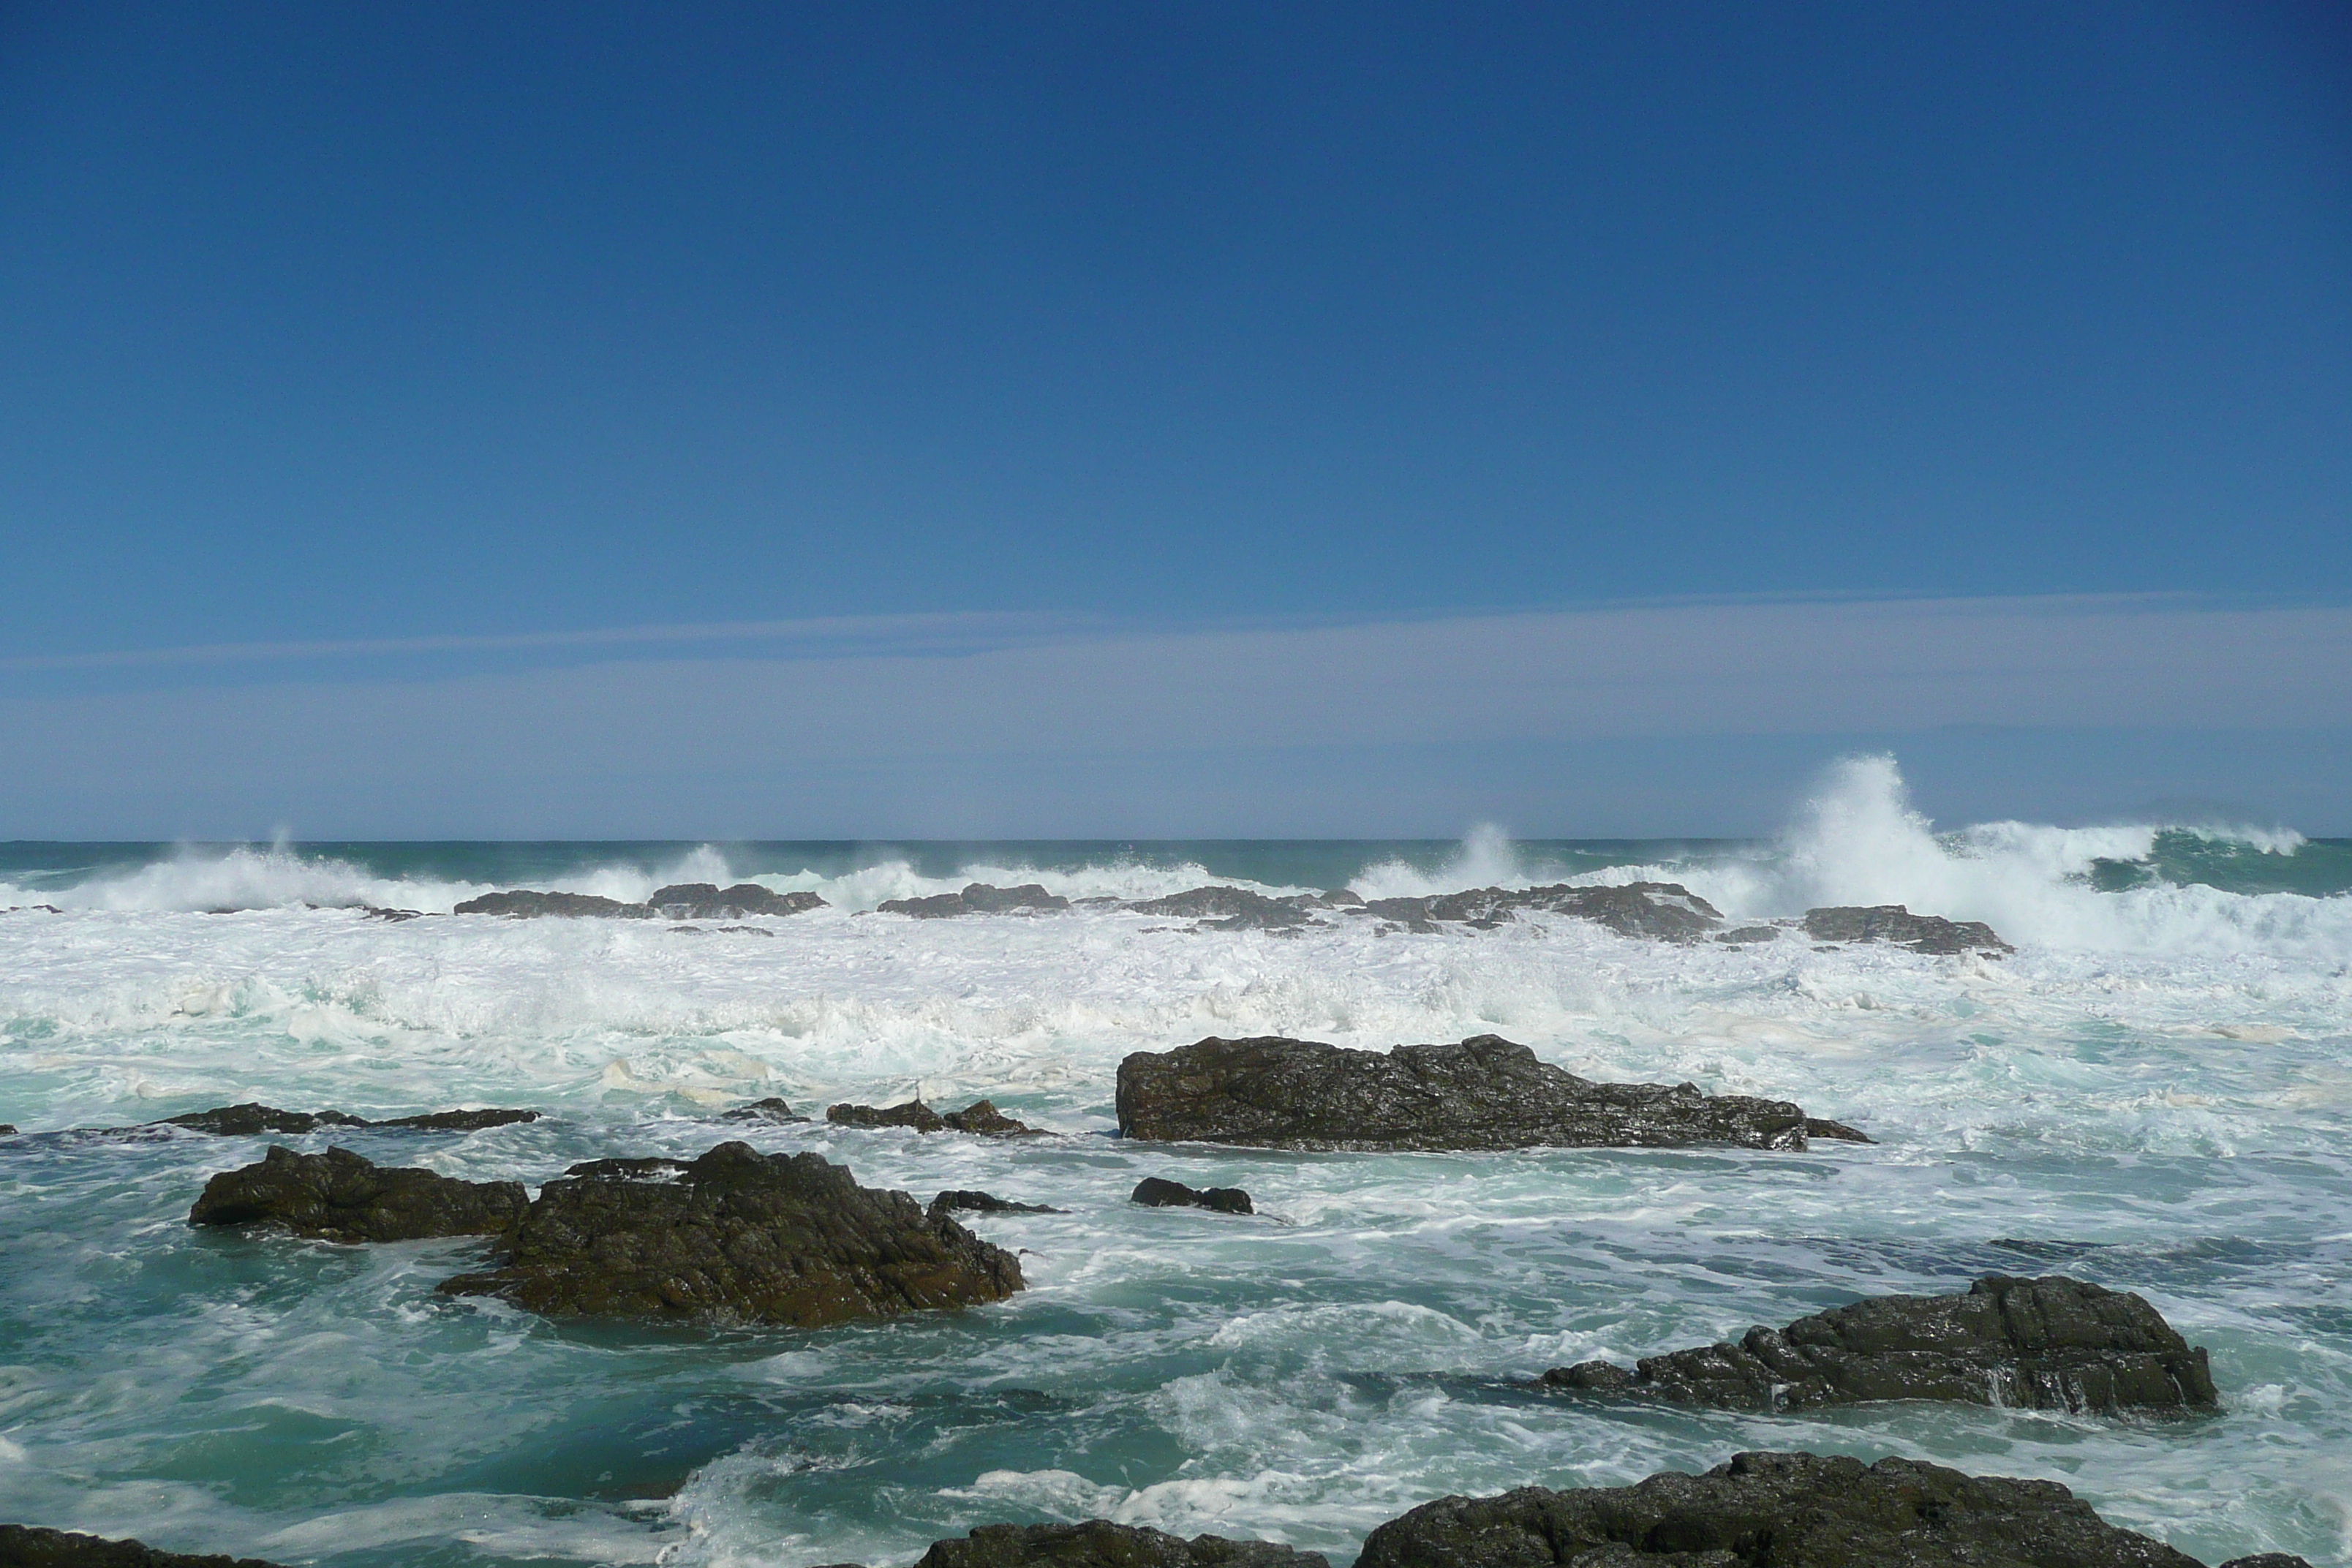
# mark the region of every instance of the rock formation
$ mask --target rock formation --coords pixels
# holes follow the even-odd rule
[[[1195,1206],[1222,1213],[1245,1215],[1255,1213],[1250,1194],[1239,1188],[1196,1189],[1166,1178],[1146,1177],[1132,1191],[1129,1202],[1145,1206]]]
[[[1924,1399],[2105,1413],[2128,1409],[2177,1413],[2219,1407],[2204,1350],[2191,1348],[2145,1299],[2058,1275],[2032,1280],[1988,1275],[1961,1295],[1877,1297],[1797,1320],[1782,1329],[1753,1328],[1739,1341],[1642,1359],[1632,1371],[1600,1360],[1546,1373],[1548,1386],[1620,1397],[1747,1410],[1796,1410],[1870,1401]]]
[[[2062,1485],[2047,1481],[1975,1477],[1925,1462],[1889,1458],[1869,1467],[1855,1458],[1745,1452],[1699,1476],[1664,1472],[1633,1486],[1557,1490],[1529,1486],[1492,1498],[1449,1497],[1423,1505],[1376,1529],[1367,1540],[1357,1568],[1524,1568],[1574,1563],[1582,1568],[2201,1568],[2194,1560],[2153,1539],[2108,1524]]]
[[[316,1112],[289,1111],[255,1102],[242,1103],[175,1117],[145,1125],[175,1127],[225,1136],[254,1136],[265,1133],[300,1135],[325,1129],[395,1129],[436,1131],[471,1131],[538,1121],[541,1113],[532,1110],[496,1109],[454,1110],[374,1121],[331,1110]]]
[[[1940,917],[1912,915],[1903,904],[1880,906],[1817,908],[1807,911],[1802,927],[1808,937],[1821,942],[1887,943],[1927,954],[1952,955],[1973,952],[2009,953],[2016,951],[1982,921],[1956,922]]]
[[[847,1170],[813,1154],[767,1155],[730,1142],[692,1161],[608,1160],[587,1162],[544,1185],[494,1269],[446,1280],[439,1289],[454,1295],[496,1295],[548,1315],[614,1315],[814,1327],[996,1300],[1024,1288],[1016,1259],[943,1216],[929,1216],[907,1194],[861,1188]]]
[[[1794,1104],[1741,1096],[1704,1094],[1695,1085],[1597,1084],[1538,1061],[1528,1048],[1488,1034],[1451,1045],[1400,1046],[1387,1055],[1276,1037],[1228,1040],[1213,1037],[1166,1053],[1132,1053],[1118,1068],[1116,1106],[1121,1132],[1130,1138],[1320,1149],[1496,1150],[1536,1146],[1669,1146],[1706,1143],[1802,1151],[1811,1136],[1869,1142],[1863,1134],[1840,1123],[1809,1117]]]
[[[936,1542],[915,1568],[1328,1568],[1324,1556],[1264,1542],[1230,1540],[1207,1534],[1187,1540],[1154,1530],[1097,1520],[1076,1524],[991,1525],[978,1528],[967,1537]]]
[[[1429,897],[1372,900],[1356,906],[1357,911],[1402,923],[1411,929],[1436,931],[1438,922],[1454,922],[1489,929],[1522,911],[1558,913],[1594,921],[1622,935],[1679,942],[1696,941],[1720,926],[1721,915],[1712,905],[1680,884],[1637,882],[1615,886],[1582,887],[1561,884],[1528,889],[1486,888]]]
[[[506,1234],[520,1223],[529,1202],[523,1185],[514,1182],[472,1183],[411,1167],[383,1167],[340,1147],[314,1155],[273,1146],[260,1163],[213,1176],[190,1211],[189,1224],[199,1226],[251,1226],[342,1243],[400,1241],[457,1236]]]
[[[1124,906],[1140,914],[1197,920],[1216,930],[1283,930],[1315,923],[1298,904],[1229,886],[1208,886]]]
[[[986,1192],[972,1190],[945,1190],[937,1194],[927,1212],[934,1217],[957,1212],[998,1213],[1064,1214],[1068,1211],[1043,1205],[1014,1202],[997,1197]]]
[[[594,895],[515,889],[487,894],[455,904],[453,913],[494,915],[515,919],[545,917],[690,920],[738,920],[751,916],[787,916],[826,906],[826,900],[811,891],[777,893],[754,883],[742,883],[722,889],[710,883],[670,885],[658,889],[643,903],[630,903]]]
[[[0,1523],[0,1568],[277,1568],[272,1564],[257,1559],[233,1558],[224,1554],[188,1554],[159,1551],[135,1540],[111,1540],[79,1533]]]
[[[835,1104],[827,1109],[826,1121],[837,1124],[863,1128],[907,1127],[921,1132],[953,1131],[989,1136],[1022,1136],[1037,1134],[1040,1131],[1000,1112],[988,1099],[978,1100],[961,1110],[941,1114],[918,1099],[891,1107],[880,1108],[851,1103]]]
[[[898,913],[921,919],[950,918],[967,914],[1065,910],[1071,907],[1066,898],[1048,893],[1041,885],[1032,883],[1007,889],[974,882],[957,892],[912,899],[884,900],[877,906],[877,912]]]
[[[735,1121],[762,1121],[782,1123],[806,1122],[810,1118],[794,1113],[785,1100],[778,1097],[769,1097],[723,1112],[720,1119]]]

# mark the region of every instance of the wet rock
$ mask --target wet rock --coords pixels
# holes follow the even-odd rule
[[[999,1111],[989,1100],[977,1100],[964,1110],[942,1114],[918,1100],[884,1109],[844,1102],[828,1108],[826,1121],[838,1124],[865,1128],[908,1127],[921,1132],[953,1131],[989,1136],[1034,1136],[1041,1131]]]
[[[1918,1399],[2109,1413],[2126,1409],[2174,1413],[2219,1408],[2204,1349],[2191,1348],[2146,1300],[2060,1275],[2032,1279],[1988,1275],[1962,1295],[1878,1297],[1798,1320],[1782,1329],[1753,1328],[1740,1341],[1642,1359],[1633,1370],[1598,1360],[1546,1373],[1548,1386],[1618,1397],[1757,1411],[1804,1409],[1873,1401]]]
[[[1708,1143],[1802,1151],[1810,1136],[1870,1142],[1849,1126],[1808,1116],[1794,1103],[1704,1093],[1692,1085],[1599,1084],[1538,1061],[1529,1048],[1487,1034],[1453,1045],[1401,1046],[1386,1055],[1283,1037],[1210,1038],[1165,1053],[1132,1053],[1118,1069],[1117,1110],[1122,1134],[1137,1139],[1319,1149],[1496,1150],[1537,1146],[1671,1146]]]
[[[2221,1564],[2220,1568],[2313,1568],[2306,1560],[2297,1555],[2281,1552],[2269,1552],[2232,1559]]]
[[[1128,905],[1129,910],[1146,915],[1200,920],[1219,930],[1287,929],[1315,923],[1301,907],[1232,886],[1210,886]]]
[[[454,914],[487,914],[516,919],[551,917],[574,918],[651,918],[655,912],[648,905],[625,903],[602,896],[519,889],[485,894],[456,904]]]
[[[17,1128],[12,1124],[0,1123],[0,1137],[12,1137],[19,1135]]]
[[[362,903],[357,906],[363,919],[383,921],[391,923],[397,923],[423,917],[420,910],[378,907]]]
[[[0,1523],[0,1568],[278,1568],[273,1564],[257,1559],[232,1558],[225,1554],[189,1554],[159,1551],[135,1540],[113,1540],[79,1533]]]
[[[437,1131],[469,1131],[539,1121],[538,1111],[503,1109],[461,1110],[371,1121],[333,1109],[313,1113],[289,1111],[251,1101],[176,1117],[146,1125],[176,1127],[224,1136],[253,1136],[268,1133],[299,1136],[324,1129],[394,1129]]]
[[[934,1216],[958,1212],[1065,1214],[1068,1211],[1046,1205],[1009,1201],[982,1191],[970,1190],[947,1190],[940,1193],[933,1200],[927,1212]]]
[[[877,906],[877,912],[898,913],[922,919],[956,917],[968,914],[1066,910],[1070,906],[1068,899],[1049,893],[1039,884],[1028,884],[1008,889],[974,882],[957,892],[914,899],[885,900]]]
[[[335,1147],[323,1154],[302,1154],[273,1146],[260,1163],[213,1176],[189,1213],[189,1224],[202,1227],[248,1226],[343,1243],[400,1241],[468,1235],[499,1235],[515,1228],[529,1202],[523,1186],[514,1182],[472,1183],[413,1167],[382,1167],[349,1151]]]
[[[1150,1177],[1143,1179],[1130,1194],[1130,1202],[1144,1206],[1194,1206],[1229,1214],[1247,1215],[1255,1212],[1249,1194],[1239,1188],[1196,1189],[1166,1178]]]
[[[1324,1556],[1269,1542],[1231,1540],[1206,1534],[1188,1540],[1154,1530],[1097,1520],[1076,1524],[989,1525],[974,1530],[968,1537],[936,1542],[915,1568],[1328,1568]]]
[[[783,1098],[769,1097],[723,1112],[721,1119],[736,1121],[762,1121],[780,1123],[793,1123],[809,1121],[809,1117],[794,1113]]]
[[[1591,1568],[2200,1568],[2194,1560],[2153,1539],[2109,1524],[2061,1484],[2047,1481],[1974,1477],[1937,1465],[1890,1457],[1868,1467],[1853,1458],[1745,1452],[1699,1476],[1663,1472],[1633,1486],[1555,1490],[1531,1486],[1487,1499],[1449,1497],[1423,1505],[1376,1529],[1366,1541],[1357,1568],[1524,1568],[1571,1563]]]
[[[511,1125],[527,1124],[540,1120],[541,1114],[534,1110],[506,1109],[454,1110],[453,1110],[362,1122],[363,1126],[383,1129],[402,1129],[437,1131],[474,1131]]]
[[[1490,929],[1522,911],[1562,914],[1597,922],[1621,935],[1676,942],[1699,941],[1721,924],[1721,914],[1707,901],[1678,883],[1639,882],[1609,887],[1581,887],[1560,884],[1521,889],[1486,888],[1430,897],[1371,900],[1356,906],[1356,910],[1418,931],[1434,931],[1444,921]]]
[[[1037,1136],[1041,1131],[999,1111],[991,1100],[983,1099],[959,1111],[946,1113],[942,1119],[947,1129],[972,1134],[990,1136]]]
[[[999,1300],[1024,1287],[1016,1259],[944,1216],[929,1216],[908,1194],[861,1188],[846,1169],[812,1154],[764,1155],[740,1142],[728,1142],[692,1161],[592,1161],[543,1185],[495,1269],[452,1279],[438,1288],[452,1295],[495,1295],[542,1314],[682,1319],[808,1328]]]
[[[710,883],[669,885],[655,891],[645,902],[660,918],[676,921],[708,920],[740,920],[753,916],[788,916],[827,906],[825,900],[812,891],[777,893],[757,884],[742,883],[722,889]]]
[[[1808,910],[1801,922],[1807,937],[1821,942],[1889,943],[1925,954],[1953,955],[1973,952],[2009,953],[2016,951],[1982,921],[1956,922],[1940,917],[1914,915],[1903,905],[1819,908]]]
[[[1741,945],[1773,942],[1780,936],[1780,928],[1769,925],[1748,925],[1718,933],[1714,940],[1721,943]]]

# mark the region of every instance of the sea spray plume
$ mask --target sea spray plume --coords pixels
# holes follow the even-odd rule
[[[1564,874],[1550,868],[1540,873],[1526,864],[1518,848],[1504,828],[1491,823],[1476,825],[1465,835],[1454,855],[1440,868],[1429,872],[1401,859],[1391,859],[1365,868],[1350,883],[1352,889],[1368,899],[1425,897],[1482,887],[1523,888],[1542,878],[1552,880],[1563,879]]]

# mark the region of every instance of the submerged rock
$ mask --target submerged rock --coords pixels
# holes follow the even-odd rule
[[[763,1121],[780,1123],[807,1122],[810,1118],[793,1112],[789,1104],[781,1097],[770,1097],[722,1112],[721,1119],[734,1121]]]
[[[451,1279],[438,1288],[453,1295],[495,1295],[549,1315],[609,1315],[814,1327],[1000,1300],[1024,1286],[1016,1259],[942,1215],[929,1217],[908,1194],[861,1188],[847,1169],[812,1154],[764,1155],[739,1142],[719,1144],[695,1161],[600,1161],[584,1163],[542,1187],[495,1269]]]
[[[1299,905],[1230,886],[1208,886],[1124,906],[1134,912],[1149,915],[1201,920],[1218,930],[1286,929],[1315,923]]]
[[[0,1123],[0,1137],[13,1137],[18,1135],[18,1129],[13,1124]]]
[[[266,1561],[217,1554],[187,1554],[155,1550],[136,1540],[112,1540],[80,1533],[0,1523],[0,1568],[278,1568]]]
[[[2034,1279],[1988,1275],[1962,1295],[1877,1297],[1795,1321],[1783,1329],[1753,1328],[1739,1341],[1642,1359],[1632,1371],[1600,1360],[1547,1372],[1542,1381],[1550,1387],[1685,1405],[1769,1411],[1887,1400],[1927,1399],[2021,1407],[2108,1412],[2128,1409],[2170,1412],[2216,1409],[2219,1402],[2203,1348],[2191,1348],[2145,1299],[2059,1275]]]
[[[974,1190],[945,1190],[937,1194],[927,1212],[935,1216],[956,1212],[1064,1214],[1068,1211],[1043,1205],[1014,1202],[997,1197],[986,1192]]]
[[[1255,1213],[1250,1195],[1244,1190],[1236,1188],[1195,1189],[1166,1178],[1150,1177],[1143,1179],[1130,1194],[1130,1202],[1144,1206],[1195,1206],[1222,1213],[1245,1215]]]
[[[968,1537],[937,1542],[918,1563],[915,1568],[1328,1568],[1327,1558],[1274,1543],[1203,1535],[1188,1540],[1155,1530],[1094,1520],[1076,1524],[987,1525],[972,1531]]]
[[[1428,897],[1383,899],[1360,902],[1354,910],[1419,931],[1439,930],[1437,922],[1453,922],[1490,929],[1521,911],[1557,913],[1594,921],[1622,935],[1677,942],[1697,941],[1721,925],[1721,914],[1709,902],[1678,883],[1638,882],[1613,886],[1583,887],[1560,884],[1528,889],[1486,888]]]
[[[1823,942],[1885,943],[1902,946],[1924,954],[1953,955],[1972,952],[2008,953],[2016,951],[1982,921],[1952,921],[1942,917],[1913,915],[1903,904],[1869,907],[1832,907],[1809,910],[1802,921],[1806,936]]]
[[[1704,1093],[1692,1085],[1599,1084],[1538,1061],[1529,1048],[1487,1034],[1453,1045],[1401,1046],[1386,1055],[1277,1037],[1227,1040],[1214,1037],[1164,1053],[1136,1052],[1123,1060],[1118,1073],[1117,1112],[1122,1134],[1138,1139],[1326,1149],[1497,1150],[1535,1146],[1673,1146],[1705,1142],[1802,1151],[1811,1136],[1869,1142],[1863,1134],[1840,1123],[1809,1117],[1794,1103]]]
[[[520,919],[551,917],[575,918],[652,918],[655,912],[648,905],[625,903],[613,899],[593,895],[519,889],[489,893],[459,902],[452,908],[455,914],[484,914]]]
[[[1555,1490],[1531,1486],[1490,1498],[1449,1497],[1421,1506],[1371,1531],[1357,1568],[1524,1568],[1574,1563],[1583,1568],[1626,1568],[1654,1561],[1663,1568],[2201,1568],[2195,1561],[2159,1542],[2109,1524],[2063,1486],[2049,1481],[1974,1477],[1936,1465],[1892,1457],[1867,1467],[1855,1458],[1797,1453],[1744,1453],[1699,1476],[1665,1471],[1633,1486]]]
[[[752,916],[789,916],[828,906],[826,900],[811,890],[779,893],[748,881],[722,889],[710,883],[669,885],[655,891],[645,903],[661,918],[670,920],[739,920]]]
[[[974,882],[957,892],[914,899],[885,900],[877,906],[877,912],[898,913],[922,919],[956,917],[968,914],[1066,910],[1071,905],[1066,898],[1047,892],[1040,884],[1027,884],[1007,889]]]
[[[850,1103],[835,1104],[826,1110],[828,1122],[863,1128],[908,1127],[921,1132],[953,1131],[989,1136],[1022,1136],[1037,1134],[1040,1131],[1000,1112],[988,1099],[978,1100],[961,1110],[941,1114],[918,1099],[892,1107],[879,1108]]]
[[[471,1183],[415,1167],[381,1167],[352,1152],[336,1147],[322,1154],[300,1154],[281,1146],[269,1149],[262,1162],[213,1176],[190,1211],[189,1223],[199,1227],[251,1226],[342,1243],[400,1241],[460,1236],[505,1234],[520,1224],[529,1201],[523,1186],[514,1182]]]
[[[223,1136],[253,1136],[268,1133],[299,1136],[323,1129],[395,1129],[439,1131],[468,1131],[535,1121],[541,1114],[532,1110],[500,1109],[461,1110],[374,1121],[331,1110],[316,1112],[289,1111],[253,1101],[171,1118],[145,1126],[183,1128]]]

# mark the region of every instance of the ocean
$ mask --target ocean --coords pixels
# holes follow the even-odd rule
[[[1094,1518],[1287,1542],[1348,1562],[1372,1526],[1436,1495],[1627,1481],[1757,1448],[1920,1457],[1979,1473],[2044,1477],[2205,1562],[2273,1549],[2352,1565],[2352,843],[2217,822],[1936,828],[1910,811],[1890,761],[1854,759],[1772,840],[1209,843],[0,845],[0,1519],[310,1565],[903,1563],[980,1522]],[[967,1216],[971,1229],[1019,1253],[1030,1289],[996,1307],[814,1332],[561,1322],[432,1289],[477,1254],[465,1241],[356,1247],[191,1231],[186,1210],[205,1180],[278,1142],[533,1184],[602,1154],[695,1154],[729,1137],[843,1162],[868,1186],[981,1189],[1070,1213]],[[1708,1148],[1383,1155],[1139,1145],[1113,1136],[1117,1063],[1210,1035],[1281,1034],[1372,1048],[1496,1032],[1577,1073],[1790,1099],[1878,1140],[1795,1153]],[[1874,1293],[1952,1291],[1985,1273],[2067,1273],[2145,1295],[2211,1358],[2222,1414],[2172,1422],[1917,1404],[1781,1416],[1610,1407],[1531,1391],[1544,1368],[1699,1344]],[[1423,935],[1339,916],[1299,934],[1205,931],[1109,907],[925,921],[868,910],[974,880],[1134,900],[1218,881],[1276,894],[1348,887],[1365,896],[1636,878],[1682,882],[1737,920],[1882,901],[1994,926],[2015,953],[1934,958],[1881,946],[1663,944],[1558,916]],[[639,899],[665,882],[745,880],[821,894],[826,909],[683,932],[664,921],[446,916],[462,899],[518,886]],[[536,1108],[544,1121],[453,1137],[376,1130],[289,1139],[87,1133],[243,1100],[383,1117],[471,1104]],[[947,1108],[981,1096],[1055,1136],[1011,1142],[827,1125],[824,1105],[921,1098]],[[1146,1174],[1249,1190],[1254,1216],[1135,1208],[1127,1192]],[[717,1113],[774,1094],[820,1120],[746,1129]]]

